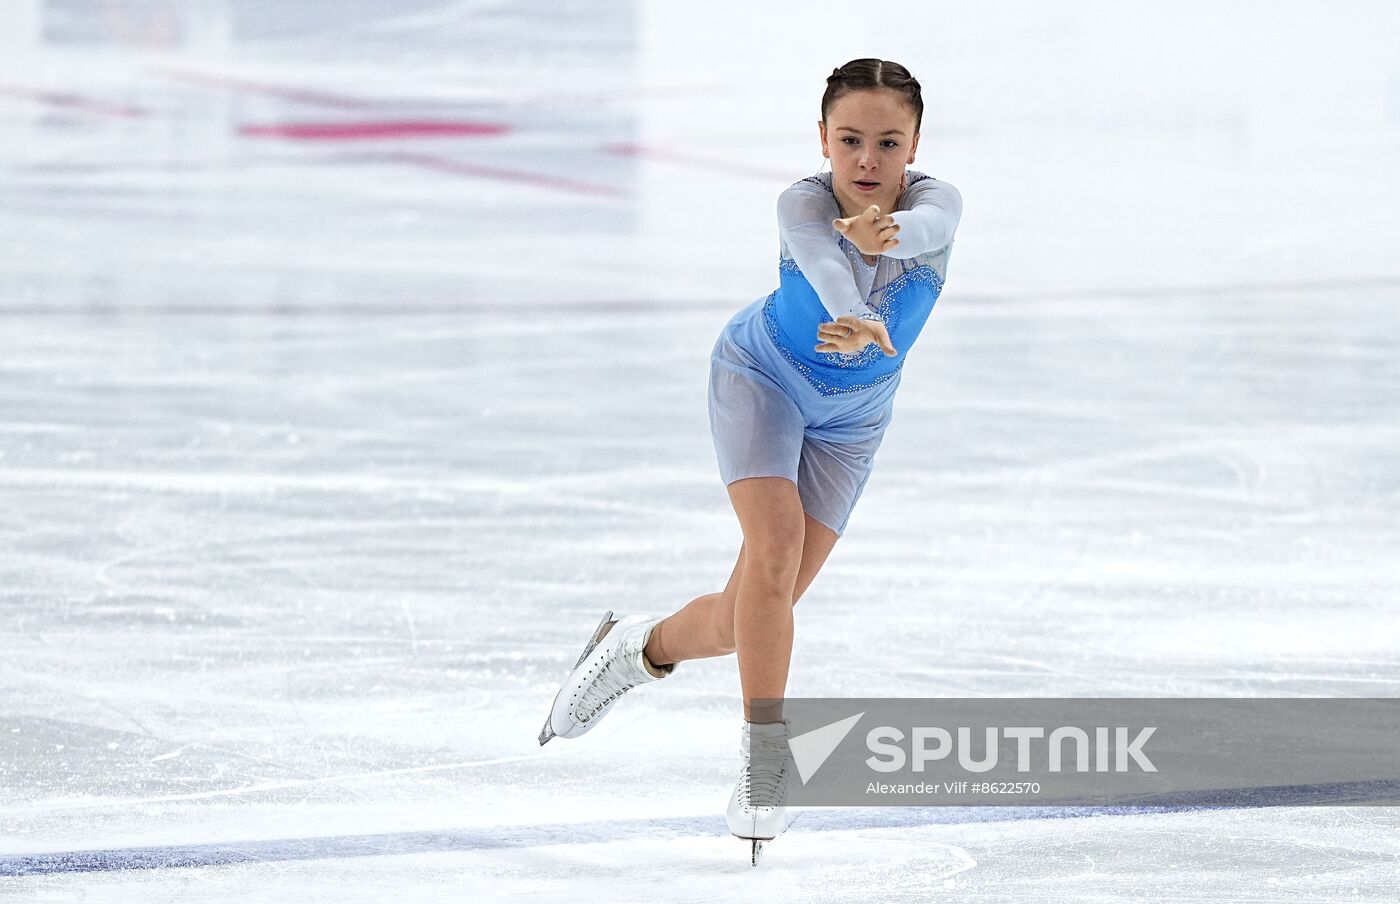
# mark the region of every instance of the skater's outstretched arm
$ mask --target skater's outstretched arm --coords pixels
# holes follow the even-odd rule
[[[850,262],[833,237],[832,221],[842,215],[835,197],[823,189],[810,189],[799,183],[781,192],[777,206],[777,218],[781,235],[795,262],[834,322],[843,316],[878,317],[865,302],[856,285]]]
[[[898,245],[881,253],[889,257],[905,259],[937,251],[951,242],[961,217],[962,201],[959,191],[951,184],[928,177],[904,189],[911,202],[910,209],[893,211],[891,215],[898,227]]]

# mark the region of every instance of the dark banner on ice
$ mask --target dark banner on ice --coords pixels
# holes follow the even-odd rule
[[[966,805],[1153,806],[1400,805],[1400,699],[998,698],[915,699],[787,698],[780,705],[789,726],[785,803],[795,806]],[[766,771],[780,764],[754,761],[755,770]],[[776,701],[754,701],[760,709]]]

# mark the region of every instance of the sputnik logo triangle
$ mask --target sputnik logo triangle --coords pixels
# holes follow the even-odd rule
[[[804,785],[826,761],[834,750],[854,727],[864,714],[863,712],[844,719],[790,738],[788,743],[801,780]]]

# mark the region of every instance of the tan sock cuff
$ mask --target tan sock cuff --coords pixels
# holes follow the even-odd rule
[[[658,623],[652,630],[643,651],[643,660],[648,669],[657,677],[670,673],[674,667],[674,663],[665,662],[669,657],[665,654],[661,633],[661,629],[665,621]],[[654,662],[651,657],[646,654],[646,646],[654,646],[659,659],[664,661],[660,664]]]

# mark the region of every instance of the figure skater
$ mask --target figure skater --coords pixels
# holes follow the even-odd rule
[[[605,615],[558,694],[539,740],[578,737],[593,727],[628,689],[665,678],[683,661],[737,653],[744,709],[741,739],[743,766],[726,814],[732,834],[753,840],[753,857],[782,828],[787,773],[785,760],[788,725],[781,713],[793,642],[793,609],[844,532],[888,425],[905,355],[919,335],[940,293],[963,202],[955,186],[906,167],[915,161],[923,108],[920,84],[898,63],[866,58],[839,67],[828,77],[818,124],[822,153],[832,166],[786,188],[778,198],[779,289],[743,308],[726,324],[712,350],[709,383],[710,422],[719,468],[742,531],[743,543],[724,591],[700,596],[669,617]]]

